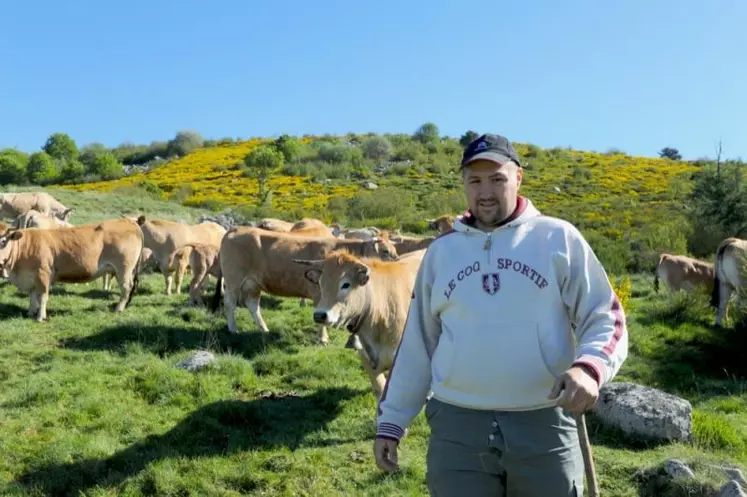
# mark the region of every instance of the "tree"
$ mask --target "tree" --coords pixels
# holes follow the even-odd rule
[[[245,176],[256,179],[258,184],[258,206],[262,206],[266,204],[271,191],[267,186],[267,183],[274,172],[283,166],[284,160],[284,155],[273,146],[269,145],[262,145],[254,148],[245,158],[244,161],[245,166],[244,173]]]
[[[480,135],[476,132],[472,130],[468,130],[468,131],[464,133],[461,137],[459,141],[460,145],[464,148],[466,148],[468,144],[479,136]]]
[[[203,147],[204,141],[200,134],[195,131],[180,131],[176,134],[175,138],[168,142],[168,154],[171,156],[183,156],[199,148]]]
[[[0,184],[22,184],[26,182],[27,172],[28,157],[23,153],[14,149],[5,149],[0,151]]]
[[[47,153],[42,151],[32,154],[29,158],[27,172],[28,178],[31,183],[39,185],[44,185],[52,183],[59,177],[59,171],[54,159]]]
[[[119,178],[124,175],[124,170],[122,165],[113,153],[106,151],[94,153],[92,161],[88,165],[88,173],[98,176],[103,180],[111,180]]]
[[[286,134],[284,134],[274,141],[275,148],[283,155],[285,162],[295,162],[301,150],[301,143],[295,138]]]
[[[362,144],[362,149],[364,157],[376,161],[385,161],[392,155],[392,146],[390,142],[386,137],[380,136],[374,136],[365,139]]]
[[[415,132],[412,139],[420,142],[425,145],[428,144],[439,143],[439,129],[434,123],[428,122],[421,125]]]
[[[676,148],[668,147],[664,147],[659,153],[659,157],[675,160],[681,160],[682,156]]]
[[[78,159],[79,153],[76,143],[67,133],[52,133],[43,146],[43,150],[53,158],[63,162],[72,161]]]

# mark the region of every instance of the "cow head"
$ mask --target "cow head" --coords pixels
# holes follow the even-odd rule
[[[62,221],[67,222],[73,210],[73,208],[66,208],[66,209],[60,212],[59,211],[55,213],[55,216]]]
[[[355,332],[359,317],[365,310],[368,296],[367,287],[369,283],[371,271],[370,267],[354,256],[345,252],[333,252],[322,260],[304,260],[294,259],[295,263],[308,266],[304,274],[306,279],[320,287],[320,298],[314,310],[313,318],[316,323],[330,326],[347,325],[350,332]]]
[[[383,260],[393,261],[398,259],[398,254],[395,245],[389,238],[387,232],[383,232],[369,241],[367,241],[364,251],[364,255],[367,257],[377,257]]]
[[[13,246],[23,235],[23,231],[14,229],[11,228],[1,235],[0,236],[0,268],[4,276],[7,276],[7,264],[10,258]]]

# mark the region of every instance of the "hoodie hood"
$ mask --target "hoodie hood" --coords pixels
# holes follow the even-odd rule
[[[542,215],[527,197],[518,196],[515,209],[511,215],[497,226],[493,231],[500,229],[516,226],[525,222],[530,219]],[[476,232],[485,233],[475,226],[475,218],[469,209],[464,214],[455,220],[453,228],[455,231],[466,232]]]

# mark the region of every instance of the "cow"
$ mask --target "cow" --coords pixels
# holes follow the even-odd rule
[[[238,333],[234,312],[239,303],[246,305],[256,325],[265,333],[269,330],[261,315],[259,304],[262,292],[284,297],[309,298],[316,304],[319,297],[319,288],[304,277],[304,268],[294,263],[293,259],[321,259],[331,252],[341,248],[360,255],[392,260],[397,258],[397,251],[389,240],[343,240],[332,237],[303,237],[267,231],[259,228],[237,227],[228,232],[221,243],[219,255],[222,276],[218,281],[211,306],[213,311],[219,307],[223,281],[225,285],[224,303],[228,329],[232,333]],[[326,345],[329,340],[326,327],[321,325],[319,339],[321,344]]]
[[[729,302],[733,292],[740,290],[743,286],[745,266],[745,256],[747,252],[747,240],[731,237],[723,240],[717,248],[714,266],[714,279],[711,297],[711,305],[717,309],[716,326],[722,327],[727,318]]]
[[[383,235],[388,237],[395,245],[398,254],[401,255],[428,248],[433,241],[437,238],[437,236],[423,237],[415,237],[403,235],[389,235],[388,232],[383,232]]]
[[[189,243],[206,243],[219,247],[226,230],[220,224],[210,221],[206,221],[196,224],[188,224],[165,220],[146,220],[146,216],[142,215],[137,218],[137,223],[142,229],[145,241],[145,246],[153,251],[153,257],[159,269],[164,275],[167,296],[172,294],[173,274],[168,265],[168,260],[171,253],[179,247]],[[176,294],[181,294],[181,285],[176,285]]]
[[[154,266],[154,261],[152,257],[153,253],[148,247],[144,247],[142,251],[138,268],[139,274],[141,274],[148,268]],[[116,279],[116,274],[112,269],[103,275],[103,291],[110,291],[111,287],[111,283],[113,279]],[[137,222],[134,219],[133,222]]]
[[[429,229],[435,230],[440,234],[447,233],[453,229],[453,224],[457,216],[451,215],[443,215],[437,218],[428,220],[427,221]]]
[[[395,261],[384,261],[366,257],[358,257],[344,251],[334,251],[321,260],[307,260],[293,259],[296,263],[305,266],[304,276],[311,283],[320,286],[320,296],[315,307],[313,317],[315,323],[327,326],[345,326],[350,333],[358,337],[361,346],[358,350],[359,359],[369,376],[375,397],[379,401],[385,386],[384,374],[389,371],[404,330],[415,279],[426,250],[422,249],[402,256]]]
[[[332,225],[333,232],[337,237],[347,239],[353,239],[370,240],[380,235],[382,231],[375,227],[371,227],[352,229],[343,229],[338,226],[340,225]]]
[[[201,243],[190,243],[180,247],[170,254],[168,262],[169,270],[176,270],[176,283],[178,288],[181,284],[188,265],[192,270],[192,278],[189,287],[189,303],[202,306],[204,302],[201,295],[202,287],[208,275],[212,275],[217,278],[221,278],[219,255],[219,247],[213,245]]]
[[[290,231],[293,227],[295,223],[290,222],[279,219],[273,218],[263,218],[257,223],[257,227],[270,231],[281,232],[286,232]]]
[[[37,228],[46,229],[56,227],[72,227],[72,224],[55,216],[43,214],[35,209],[32,209],[17,217],[10,226],[14,229]]]
[[[121,218],[92,224],[66,228],[7,230],[0,238],[0,268],[7,271],[9,279],[19,290],[30,293],[28,316],[40,322],[47,319],[47,305],[50,287],[54,282],[69,283],[79,283],[95,280],[113,268],[120,284],[121,294],[120,299],[114,310],[121,313],[128,306],[138,285],[138,267],[144,242],[142,232],[135,223]]]
[[[708,294],[712,293],[714,278],[714,273],[713,264],[685,256],[665,253],[661,253],[658,264],[656,268],[654,282],[654,289],[657,294],[659,290],[659,280],[663,281],[669,290],[670,294],[680,290],[693,291],[697,286],[702,286]]]
[[[45,215],[54,216],[64,221],[67,221],[73,209],[65,206],[48,193],[44,192],[23,192],[19,193],[8,193],[0,194],[0,217],[14,219],[23,214],[31,210],[35,210]]]

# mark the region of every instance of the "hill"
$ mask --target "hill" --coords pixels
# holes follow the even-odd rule
[[[462,152],[462,146],[455,139],[443,138],[427,141],[406,135],[350,135],[343,136],[303,137],[297,141],[297,149],[269,179],[270,199],[258,206],[258,180],[245,175],[244,157],[257,147],[275,142],[261,139],[223,143],[196,149],[179,158],[160,163],[151,169],[114,180],[62,186],[67,190],[78,191],[121,192],[123,188],[139,188],[183,204],[212,210],[233,209],[248,217],[273,216],[289,219],[311,216],[355,226],[372,224],[417,233],[427,231],[425,219],[448,213],[461,213],[465,207],[460,178],[454,173]],[[691,176],[701,168],[696,164],[663,158],[633,157],[617,151],[602,153],[557,148],[545,150],[531,144],[516,143],[516,148],[525,163],[523,193],[531,198],[542,212],[568,219],[581,229],[606,265],[614,272],[650,270],[660,249],[685,253],[689,233],[682,200],[692,188]],[[367,181],[379,187],[372,191],[363,187]]]

